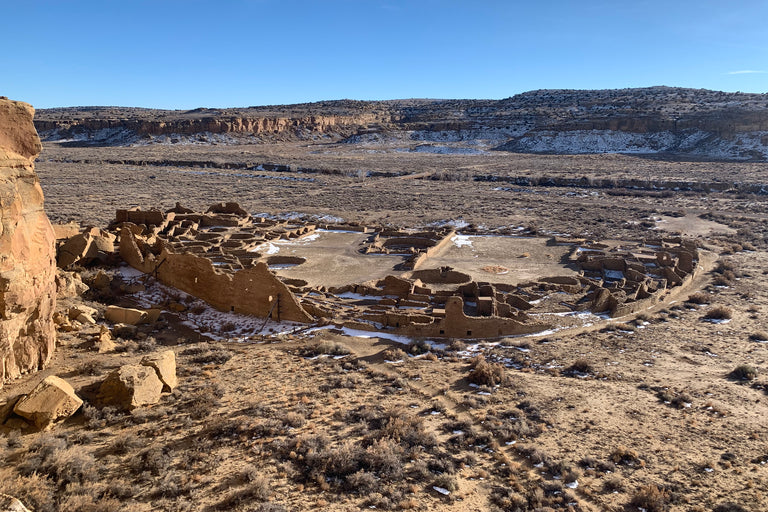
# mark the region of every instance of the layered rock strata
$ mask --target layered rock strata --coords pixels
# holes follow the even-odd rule
[[[33,124],[34,109],[28,104],[0,98],[0,385],[25,373],[42,368],[51,358],[55,345],[55,328],[52,318],[56,300],[55,234],[43,209],[43,193],[34,170],[34,161],[42,148]]]

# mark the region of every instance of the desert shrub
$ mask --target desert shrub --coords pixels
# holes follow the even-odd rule
[[[318,343],[307,346],[301,353],[306,357],[311,357],[319,355],[329,355],[338,356],[350,354],[350,350],[344,345],[338,342],[327,340],[323,340]]]
[[[112,406],[107,406],[100,409],[86,403],[81,408],[82,413],[87,422],[88,427],[92,429],[98,429],[121,422],[125,416],[119,408]]]
[[[270,481],[266,477],[259,476],[242,488],[229,491],[224,498],[218,505],[218,510],[229,510],[244,503],[249,503],[269,500],[272,493]]]
[[[715,306],[709,310],[705,313],[704,318],[708,320],[720,320],[731,319],[733,314],[732,310],[730,308],[723,306]]]
[[[686,303],[694,304],[698,305],[709,304],[711,303],[712,298],[711,294],[704,292],[698,292],[693,294],[692,294],[687,298]]]
[[[547,453],[540,449],[534,446],[529,446],[527,447],[519,447],[518,450],[519,453],[528,458],[533,465],[543,464],[547,466],[551,465],[553,461]]]
[[[749,365],[739,365],[733,370],[729,373],[729,377],[734,380],[746,381],[749,380],[754,380],[758,375],[757,369]]]
[[[611,452],[609,459],[616,464],[620,464],[633,465],[640,462],[640,458],[636,450],[629,449],[623,446],[619,446]]]
[[[379,484],[379,479],[372,473],[364,470],[360,470],[347,476],[345,480],[345,488],[350,491],[362,494],[367,494],[372,492],[378,488]]]
[[[190,356],[190,363],[203,365],[208,364],[223,364],[233,357],[234,353],[232,351],[219,347],[213,347],[213,348],[201,345],[197,345],[184,350],[178,355],[183,356]]]
[[[143,442],[137,435],[130,433],[119,433],[116,437],[106,448],[102,453],[104,454],[119,455],[123,455],[134,450],[143,444]]]
[[[447,350],[453,352],[465,351],[468,345],[464,342],[461,340],[457,339],[453,339],[450,343],[447,348]]]
[[[0,477],[0,492],[16,497],[32,510],[39,512],[58,512],[59,508],[56,505],[54,494],[55,488],[55,483],[44,475],[33,472],[26,476],[22,475],[10,475],[10,469],[8,473],[3,473]]]
[[[580,358],[575,361],[572,365],[567,368],[566,372],[572,374],[590,374],[594,372],[594,368],[588,359]]]
[[[610,493],[615,492],[622,492],[626,489],[624,481],[618,476],[614,476],[605,480],[603,484],[603,488],[604,492]]]
[[[407,354],[400,348],[396,347],[394,348],[390,348],[386,349],[383,353],[384,359],[388,361],[398,361],[407,359]]]
[[[632,497],[630,503],[633,506],[644,509],[648,512],[663,512],[668,510],[668,504],[669,494],[665,491],[652,484],[649,484],[639,489]]]
[[[304,425],[306,420],[304,416],[297,412],[293,411],[289,411],[284,414],[280,419],[284,424],[293,428],[298,428]]]
[[[366,449],[360,460],[362,466],[377,474],[378,476],[387,480],[393,480],[401,478],[403,473],[403,465],[401,459],[403,451],[399,444],[389,439],[379,439]]]
[[[415,355],[424,354],[431,351],[431,347],[427,341],[423,339],[415,339],[410,342],[408,346],[408,353]]]
[[[730,502],[722,503],[717,505],[713,510],[713,512],[748,512],[748,510],[742,506],[738,504]]]
[[[91,360],[82,363],[77,368],[76,372],[81,375],[95,376],[101,374],[103,367],[102,363],[96,360]]]
[[[265,503],[261,503],[255,506],[248,509],[249,512],[287,512],[285,507],[281,504],[277,503],[271,503],[267,502]]]
[[[479,385],[492,386],[507,384],[510,381],[505,369],[500,363],[488,363],[483,356],[478,356],[472,359],[471,366],[472,370],[467,378],[469,382]]]
[[[157,347],[157,341],[155,337],[151,336],[148,336],[144,338],[137,341],[137,351],[142,352],[150,352],[154,351]]]
[[[490,499],[493,504],[505,511],[520,511],[529,510],[527,498],[514,490],[507,486],[498,486],[493,488]]]
[[[749,335],[749,339],[752,341],[761,342],[768,342],[768,332],[763,331],[759,331]]]
[[[208,416],[218,407],[220,398],[224,395],[223,388],[217,385],[211,385],[199,389],[189,395],[189,399],[186,403],[186,408],[193,419],[202,419]]]
[[[128,461],[128,465],[132,471],[136,474],[148,473],[154,476],[159,476],[168,468],[171,458],[167,450],[158,446],[153,446],[142,450]]]
[[[445,474],[437,476],[432,482],[432,486],[438,487],[453,492],[458,489],[458,484],[457,479],[453,476]]]
[[[94,496],[82,494],[69,494],[63,498],[59,506],[59,510],[64,510],[76,512],[117,512],[126,510],[123,503],[113,497],[95,498]]]

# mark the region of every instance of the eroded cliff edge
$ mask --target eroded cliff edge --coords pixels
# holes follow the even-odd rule
[[[34,161],[41,151],[41,144],[33,123],[34,110],[30,105],[0,97],[0,385],[25,373],[43,368],[51,358],[55,345],[55,328],[52,318],[56,299],[55,276],[55,238],[53,230],[43,208],[43,193],[37,176],[34,171]]]

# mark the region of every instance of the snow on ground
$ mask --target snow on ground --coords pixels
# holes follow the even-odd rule
[[[463,235],[455,234],[451,239],[455,246],[460,248],[466,246],[472,248],[472,242],[469,235]]]
[[[538,153],[575,154],[608,153],[641,154],[651,154],[661,152],[678,152],[725,159],[744,160],[758,157],[763,159],[768,158],[768,147],[765,143],[767,132],[761,131],[737,133],[730,139],[721,138],[710,132],[691,130],[680,132],[663,131],[659,132],[641,133],[607,130],[589,130],[555,131],[542,130],[530,133],[513,141],[508,149],[520,151]]]

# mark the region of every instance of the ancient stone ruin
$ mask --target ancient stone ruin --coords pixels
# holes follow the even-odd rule
[[[30,371],[42,368],[51,358],[55,345],[55,328],[52,318],[56,301],[54,232],[43,208],[43,194],[34,169],[34,161],[42,148],[32,121],[35,110],[28,104],[0,98],[0,212],[0,384]]]
[[[580,314],[600,314],[616,318],[649,307],[668,296],[672,288],[685,286],[697,270],[699,257],[695,244],[679,238],[636,240],[610,244],[584,240],[552,238],[550,244],[572,246],[566,264],[573,271],[571,276],[547,276],[515,284],[479,281],[448,266],[429,268],[430,259],[450,245],[456,231],[445,228],[422,231],[395,230],[346,224],[316,225],[253,217],[233,202],[211,206],[206,213],[194,212],[178,205],[169,211],[118,210],[112,229],[119,232],[120,257],[134,268],[201,299],[220,310],[303,323],[322,323],[369,331],[389,331],[413,337],[460,338],[487,338],[534,333],[566,326],[568,317]],[[375,258],[380,255],[401,257],[385,277],[337,286],[310,285],[307,281],[281,275],[280,269],[304,264],[307,258],[272,254],[271,243],[310,240],[326,232],[355,232],[365,236],[356,251],[360,258]]]

